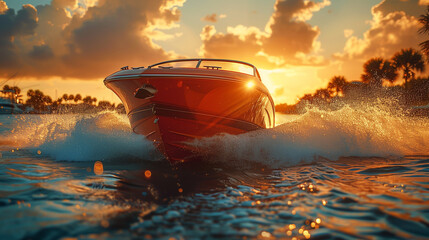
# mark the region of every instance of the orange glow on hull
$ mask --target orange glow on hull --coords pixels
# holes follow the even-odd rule
[[[198,151],[188,143],[196,139],[213,136],[220,133],[238,134],[274,126],[274,106],[271,96],[261,81],[253,76],[236,72],[207,69],[198,69],[175,68],[171,69],[152,69],[120,71],[106,78],[105,82],[106,86],[116,93],[123,102],[134,133],[145,135],[147,139],[151,140],[170,162],[182,162],[194,158],[198,155]],[[144,99],[135,98],[135,94],[141,86],[149,86],[155,90],[155,95]],[[247,87],[250,81],[255,84],[251,88]]]

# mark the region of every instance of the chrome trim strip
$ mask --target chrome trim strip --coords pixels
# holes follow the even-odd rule
[[[107,82],[123,79],[128,79],[142,77],[177,77],[196,78],[209,78],[220,79],[229,80],[240,81],[240,79],[224,77],[214,76],[197,75],[187,74],[138,74],[136,75],[123,75],[110,77],[105,79],[105,83],[109,83]]]

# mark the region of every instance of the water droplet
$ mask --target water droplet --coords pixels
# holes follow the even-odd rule
[[[307,239],[309,239],[311,236],[308,230],[304,230],[303,233],[304,237]]]
[[[103,174],[104,171],[103,164],[101,161],[96,161],[94,164],[94,172],[96,175],[100,175]]]
[[[271,237],[271,233],[264,231],[262,231],[261,234],[262,237],[265,238],[270,238]]]

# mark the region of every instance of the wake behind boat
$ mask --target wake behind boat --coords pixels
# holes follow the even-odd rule
[[[157,63],[146,67],[130,68],[124,67],[119,71],[109,76],[104,80],[104,84],[116,94],[122,101],[134,132],[145,136],[154,143],[161,153],[172,163],[183,162],[195,157],[198,153],[187,142],[204,137],[209,137],[220,133],[239,134],[258,129],[270,128],[274,127],[275,117],[274,102],[268,90],[262,82],[257,68],[251,64],[241,61],[221,59],[181,59]]]

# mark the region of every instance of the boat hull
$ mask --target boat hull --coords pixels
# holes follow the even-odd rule
[[[145,135],[147,139],[153,142],[164,156],[173,163],[186,161],[198,157],[200,152],[196,149],[190,143],[196,139],[213,136],[220,133],[239,134],[255,130],[272,127],[274,123],[274,107],[271,97],[263,84],[250,76],[245,78],[241,74],[237,77],[221,75],[217,75],[220,71],[213,71],[213,75],[206,75],[198,74],[192,75],[176,72],[164,74],[162,70],[154,69],[149,69],[140,74],[128,74],[116,75],[105,80],[106,86],[116,93],[124,104],[132,128],[135,133]],[[143,85],[153,87],[157,92],[152,98],[140,99],[135,97],[135,93]],[[253,87],[248,86],[248,81],[256,82]]]

